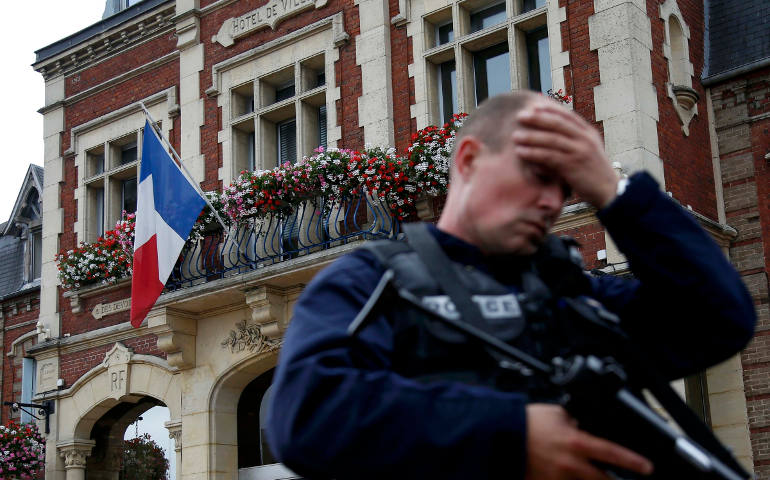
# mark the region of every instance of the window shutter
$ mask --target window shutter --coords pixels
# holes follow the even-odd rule
[[[296,160],[296,120],[289,120],[278,125],[278,144],[279,148],[278,157],[278,163],[280,165],[286,162],[294,163]]]
[[[325,148],[327,145],[327,125],[326,110],[326,106],[320,106],[318,114],[319,138],[319,145]]]

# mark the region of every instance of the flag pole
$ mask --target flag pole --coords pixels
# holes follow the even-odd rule
[[[166,139],[162,133],[157,128],[157,124],[146,107],[143,102],[138,102],[145,114],[152,124],[154,130],[157,129],[155,133],[162,142],[170,149],[177,161],[180,168],[186,176],[188,181],[204,200],[226,233],[228,228],[220,216],[198,184],[194,179],[183,163],[180,157],[172,145]]]

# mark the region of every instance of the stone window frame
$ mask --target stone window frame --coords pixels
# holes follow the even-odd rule
[[[659,6],[660,16],[664,23],[663,54],[667,61],[668,69],[668,81],[666,85],[666,91],[682,124],[683,133],[689,137],[689,124],[698,111],[697,102],[700,96],[693,88],[694,67],[690,59],[689,47],[690,33],[689,27],[685,21],[676,0],[667,0]]]
[[[65,156],[74,154],[78,174],[74,197],[77,203],[77,219],[74,223],[73,229],[80,241],[95,241],[99,235],[92,223],[92,211],[94,207],[93,188],[100,183],[103,188],[112,182],[114,188],[104,190],[103,231],[110,230],[120,218],[121,188],[115,182],[129,179],[135,176],[138,180],[142,141],[141,135],[145,122],[145,115],[139,103],[136,102],[72,128],[70,147]],[[168,138],[173,119],[178,113],[175,88],[171,87],[140,100],[148,109],[155,120],[160,123],[163,134]],[[135,137],[137,152],[137,159],[124,165],[109,166],[109,148],[118,147],[131,137]],[[97,173],[94,168],[93,160],[89,161],[89,152],[100,151],[104,156],[104,171]]]
[[[558,0],[547,0],[546,5],[518,15],[522,0],[505,0],[507,16],[505,22],[469,34],[468,13],[500,2],[496,0],[429,0],[424,2],[406,2],[403,6],[408,12],[407,35],[412,37],[414,63],[409,65],[409,76],[414,79],[415,91],[415,102],[411,107],[411,116],[416,119],[418,129],[434,124],[442,123],[439,117],[438,87],[433,65],[452,59],[456,60],[457,109],[461,112],[469,112],[475,108],[475,101],[472,62],[468,48],[477,49],[486,45],[508,40],[511,78],[511,91],[527,87],[528,81],[526,74],[526,49],[525,32],[545,25],[548,31],[552,86],[554,90],[565,89],[563,68],[569,64],[569,51],[562,51],[561,22],[566,21],[566,7],[558,7]],[[454,25],[454,40],[438,46],[433,46],[428,43],[434,36],[431,27],[451,19]]]
[[[334,64],[339,58],[339,48],[347,42],[350,36],[344,31],[343,14],[339,12],[314,23],[216,64],[212,68],[212,86],[205,93],[210,97],[215,97],[222,113],[222,128],[218,133],[218,139],[222,146],[222,166],[219,170],[219,178],[226,186],[238,176],[244,165],[244,161],[237,158],[234,132],[240,127],[244,132],[252,127],[255,133],[254,164],[256,169],[268,169],[276,166],[271,162],[272,156],[266,153],[276,139],[271,137],[265,126],[265,121],[274,123],[291,117],[289,111],[293,109],[294,118],[302,119],[310,116],[307,111],[308,104],[316,108],[326,105],[327,145],[334,146],[342,136],[336,113],[336,102],[341,99],[340,89],[337,85]],[[268,104],[263,98],[265,91],[264,85],[274,76],[293,68],[296,94],[291,98]],[[297,160],[304,154],[309,154],[311,122],[297,121]],[[319,58],[323,59],[325,85],[314,88],[308,88],[307,65],[316,62]],[[253,92],[254,109],[239,115],[236,110],[238,91]],[[250,122],[252,126],[243,128]]]

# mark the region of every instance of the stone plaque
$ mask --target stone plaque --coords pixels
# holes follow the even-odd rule
[[[218,32],[212,39],[225,47],[233,45],[235,39],[268,26],[274,30],[280,21],[298,14],[303,11],[314,8],[320,8],[326,5],[327,0],[271,0],[266,4],[241,16],[225,20]]]
[[[130,371],[129,364],[132,354],[130,350],[118,341],[106,355],[102,365],[107,368],[107,376],[109,396],[117,400],[129,393],[129,377]]]
[[[54,357],[38,361],[37,368],[37,385],[36,390],[39,392],[45,392],[57,389],[58,371],[58,357]]]
[[[92,314],[95,319],[100,319],[105,316],[108,315],[124,311],[129,310],[131,305],[131,298],[123,299],[114,302],[102,304],[102,303],[95,305],[92,311]]]

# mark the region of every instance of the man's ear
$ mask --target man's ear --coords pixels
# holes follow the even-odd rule
[[[469,135],[463,137],[456,146],[455,151],[454,164],[453,166],[456,174],[463,178],[466,178],[471,175],[476,165],[477,160],[482,148],[481,142],[475,136]]]

